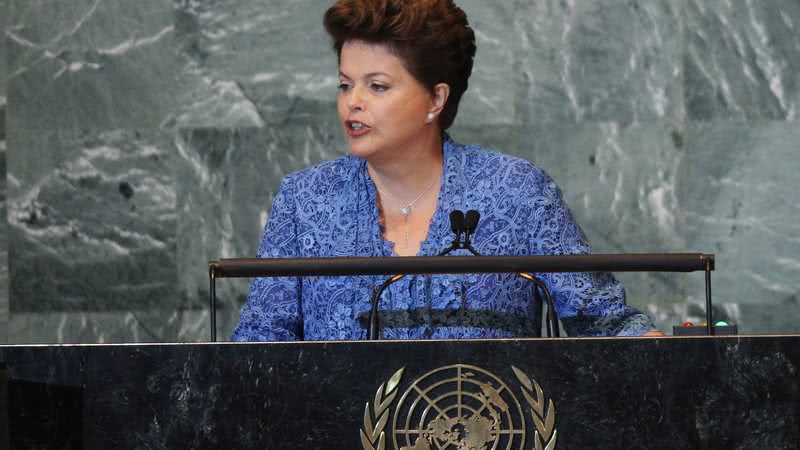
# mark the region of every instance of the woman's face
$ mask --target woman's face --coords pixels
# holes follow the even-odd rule
[[[385,46],[358,41],[347,41],[342,47],[340,59],[340,85],[338,99],[338,112],[352,155],[373,161],[384,160],[403,155],[405,149],[414,148],[428,132],[439,132],[436,123],[428,118],[429,111],[437,111],[433,96],[406,69],[401,59],[390,52]]]

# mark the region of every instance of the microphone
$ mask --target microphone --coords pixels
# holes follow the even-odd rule
[[[463,212],[459,210],[455,210],[450,213],[450,217],[451,229],[456,236],[455,242],[460,241],[461,235],[464,231],[464,227],[465,217]]]
[[[453,210],[450,214],[450,221],[451,229],[454,235],[454,239],[449,247],[437,254],[437,256],[443,256],[461,248],[462,248],[461,236],[465,231],[464,221],[465,223],[464,213],[459,210]]]
[[[468,241],[470,235],[474,232],[476,228],[480,218],[480,213],[475,210],[468,210],[465,217],[466,237]]]
[[[475,250],[471,244],[471,237],[475,231],[480,218],[480,213],[475,210],[469,210],[466,214],[464,222],[465,236],[463,244],[462,243],[463,247],[475,255],[480,256],[480,254]]]

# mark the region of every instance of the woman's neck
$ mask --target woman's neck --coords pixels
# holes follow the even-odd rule
[[[381,160],[368,160],[367,167],[370,175],[375,183],[382,189],[389,192],[391,196],[403,201],[411,201],[427,186],[441,175],[443,166],[442,145],[442,136],[438,134],[407,148],[400,149],[390,158],[385,158]]]

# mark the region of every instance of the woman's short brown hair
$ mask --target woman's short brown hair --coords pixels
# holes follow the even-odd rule
[[[358,40],[386,45],[390,51],[402,59],[408,71],[432,93],[438,83],[447,83],[450,87],[450,96],[440,116],[440,124],[443,130],[449,128],[455,119],[460,99],[468,87],[468,80],[471,74],[476,50],[474,33],[468,23],[466,15],[452,0],[338,0],[324,15],[324,25],[333,40],[333,46],[339,56],[345,41]]]

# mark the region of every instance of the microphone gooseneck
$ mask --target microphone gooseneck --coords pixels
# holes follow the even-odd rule
[[[391,285],[405,277],[402,273],[388,277],[374,293],[371,299],[368,323],[368,340],[377,340],[379,335],[379,319],[378,308],[381,296],[386,289]],[[449,247],[438,254],[438,256],[443,256],[454,251],[462,248],[461,236],[465,231],[465,216],[463,212],[459,210],[454,210],[449,214],[451,229],[454,234],[454,239]]]
[[[560,330],[553,302],[548,289],[544,283],[532,274],[521,272],[516,272],[516,275],[531,282],[535,285],[534,289],[539,289],[543,292],[547,306],[547,313],[546,324],[548,337],[560,337]],[[465,237],[463,241],[460,246],[476,256],[483,256],[471,245],[471,237],[474,233],[480,218],[480,213],[475,210],[469,210],[466,214],[464,222],[464,233]]]
[[[368,340],[378,340],[379,321],[378,320],[378,304],[382,294],[386,288],[405,277],[405,275],[394,275],[386,280],[374,294],[371,299],[371,308],[369,318]]]
[[[471,238],[475,233],[481,214],[475,210],[468,210],[465,215],[461,210],[454,210],[449,215],[451,230],[454,234],[454,238],[450,246],[437,255],[443,256],[460,249],[465,249],[475,256],[483,256],[471,245]],[[548,337],[560,337],[560,331],[554,305],[548,289],[544,283],[532,274],[521,272],[515,272],[516,275],[533,283],[535,287],[543,292],[547,308],[546,326]],[[371,299],[368,327],[368,340],[379,340],[379,319],[378,307],[383,292],[391,285],[405,277],[404,273],[388,277],[374,293]]]
[[[539,289],[543,292],[547,306],[547,316],[546,325],[548,337],[560,337],[560,330],[553,302],[548,289],[544,283],[539,279],[531,274],[523,272],[516,272],[517,275],[534,283],[535,287]]]
[[[368,320],[368,340],[377,340],[379,335],[379,317],[378,308],[381,297],[383,293],[389,286],[402,279],[406,275],[393,275],[385,280],[379,288],[374,293],[371,299],[369,319]],[[459,210],[453,210],[449,216],[451,229],[454,235],[454,238],[450,246],[438,254],[438,256],[443,256],[459,249],[464,248],[461,239],[462,234],[466,234],[465,217],[463,212]]]

